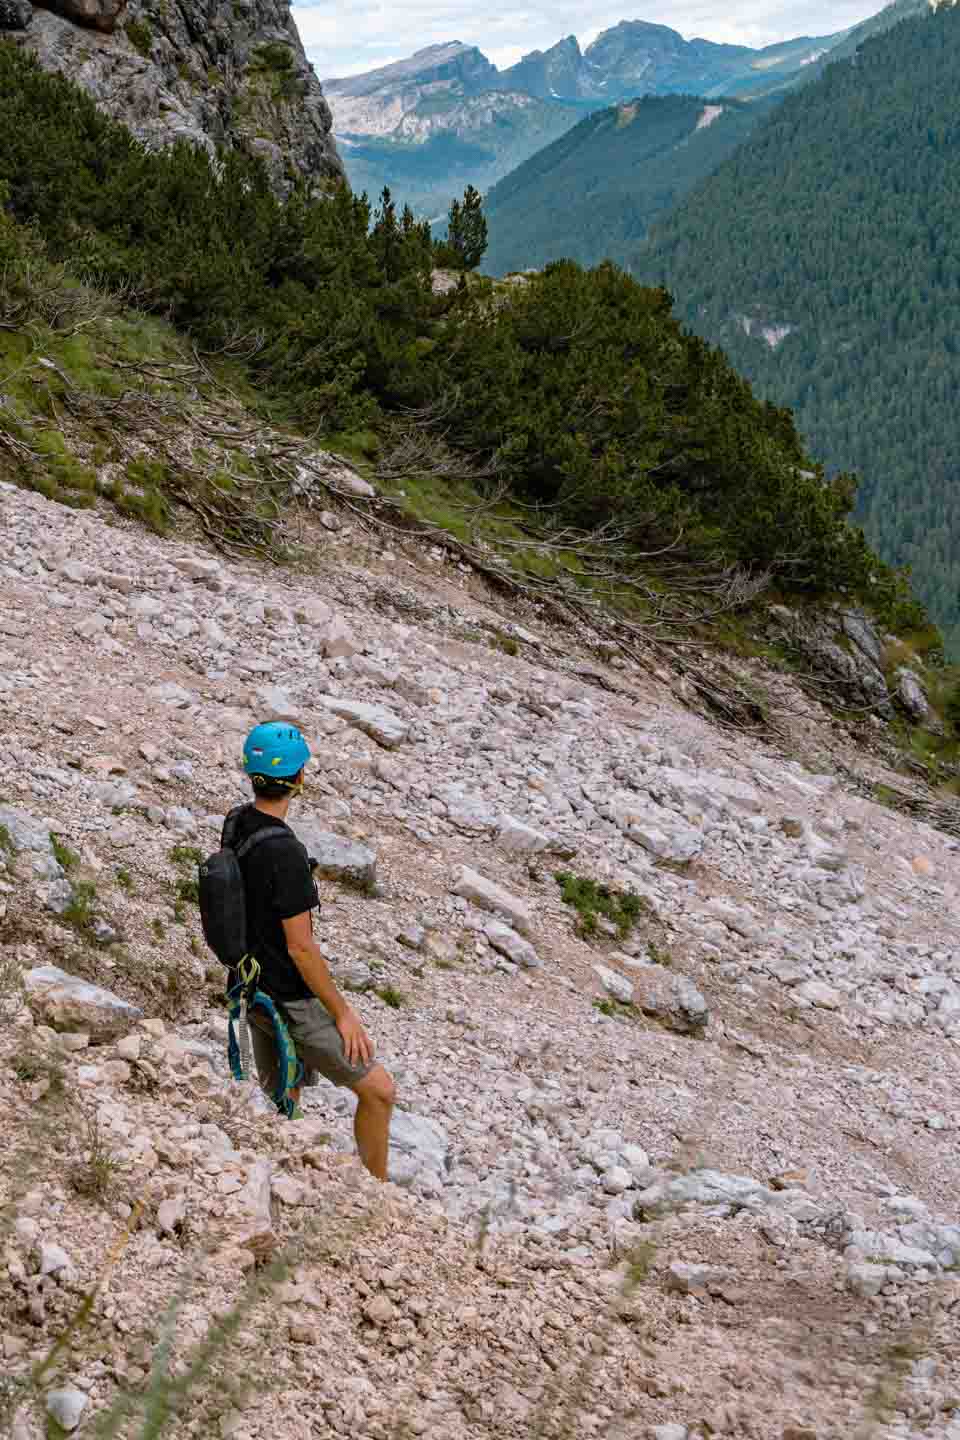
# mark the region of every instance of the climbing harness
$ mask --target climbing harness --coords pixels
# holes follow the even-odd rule
[[[290,1119],[295,1118],[298,1104],[292,1092],[302,1084],[304,1072],[288,1027],[273,999],[256,986],[261,970],[254,956],[246,955],[237,966],[237,980],[228,993],[228,1057],[233,1078],[241,1083],[251,1077],[253,1068],[252,1043],[250,1033],[250,1013],[257,1012],[264,1014],[271,1023],[277,1058],[277,1071],[275,1084],[271,1097],[279,1113]]]

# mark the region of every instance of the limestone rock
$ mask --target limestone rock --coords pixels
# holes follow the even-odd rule
[[[270,1255],[276,1244],[271,1205],[272,1166],[269,1161],[259,1161],[250,1167],[246,1183],[229,1205],[227,1216],[231,1243],[253,1251],[259,1255]]]
[[[537,854],[546,850],[554,851],[558,848],[551,836],[508,815],[500,816],[497,832],[498,842],[503,849],[514,854]],[[573,852],[567,850],[567,859]]]
[[[733,1176],[710,1170],[696,1170],[672,1178],[664,1177],[655,1181],[637,1196],[634,1207],[636,1219],[647,1219],[670,1213],[692,1204],[709,1207],[719,1214],[732,1214],[744,1209],[759,1212],[775,1201],[773,1193],[751,1177]]]
[[[842,613],[833,621],[829,618],[812,619],[808,614],[803,617],[781,606],[773,606],[769,612],[777,629],[786,630],[793,646],[802,652],[813,667],[830,678],[850,701],[861,706],[868,706],[884,718],[891,718],[893,711],[885,679],[879,666],[882,650],[880,639],[868,617],[863,612],[851,610]]]
[[[396,1110],[393,1115],[390,1134],[389,1177],[394,1183],[404,1186],[412,1186],[434,1192],[440,1190],[447,1173],[449,1148],[449,1138],[439,1125],[427,1118],[407,1111]]]
[[[595,964],[593,968],[607,993],[620,1003],[625,1004],[632,1004],[634,997],[634,989],[629,979],[620,973],[602,964]]]
[[[466,866],[461,866],[455,873],[452,885],[453,892],[469,900],[480,909],[502,916],[516,930],[526,935],[530,933],[532,920],[529,908],[525,901],[513,895],[502,887]]]
[[[847,1287],[853,1294],[866,1298],[870,1298],[878,1295],[886,1282],[887,1266],[866,1262],[849,1264],[847,1272]]]
[[[144,1015],[139,1008],[108,990],[67,973],[53,965],[45,965],[25,971],[24,980],[29,1007],[36,1017],[55,1029],[86,1032],[94,1043],[104,1043],[117,1039],[133,1030]]]
[[[925,689],[915,671],[906,666],[900,666],[895,673],[897,698],[913,721],[928,728],[939,732],[942,728],[942,724],[930,705]]]
[[[407,738],[409,727],[398,715],[384,707],[373,704],[330,696],[321,696],[319,702],[333,713],[367,734],[386,749],[396,748]]]
[[[704,997],[690,979],[660,965],[648,965],[637,968],[632,974],[634,1002],[641,1010],[679,1033],[694,1035],[701,1034],[708,1024],[709,1010]]]
[[[172,1235],[181,1227],[186,1215],[185,1198],[182,1193],[165,1200],[159,1205],[157,1215],[158,1225],[162,1233]]]
[[[484,933],[495,951],[503,955],[513,963],[525,969],[535,969],[541,967],[542,961],[531,943],[518,934],[514,929],[502,922],[494,920],[487,923],[484,927]]]
[[[841,1007],[843,998],[841,993],[821,980],[809,979],[794,988],[793,995],[803,1003],[828,1010],[836,1010]]]
[[[73,1268],[70,1256],[61,1246],[51,1242],[44,1242],[39,1247],[40,1274],[44,1276],[49,1275],[57,1276],[65,1272],[70,1272]]]
[[[882,642],[874,624],[862,610],[852,609],[841,612],[842,629],[855,648],[878,668],[882,657]]]
[[[71,1433],[77,1429],[88,1403],[88,1395],[75,1387],[63,1387],[48,1392],[45,1398],[45,1407],[49,1416],[66,1432]]]
[[[305,846],[311,859],[316,860],[316,873],[325,878],[335,880],[366,892],[376,884],[377,855],[374,851],[357,842],[345,839],[332,832],[320,829],[310,823],[294,819],[291,827]]]

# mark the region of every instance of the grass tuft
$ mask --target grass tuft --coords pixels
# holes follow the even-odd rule
[[[80,859],[79,855],[75,852],[56,834],[51,833],[51,842],[55,858],[65,872],[70,872],[78,866]]]
[[[72,887],[72,899],[60,918],[65,922],[83,934],[89,933],[93,923],[95,912],[96,888],[91,881],[76,881]]]
[[[407,997],[401,992],[391,985],[385,985],[374,989],[374,993],[389,1007],[393,1009],[401,1009],[407,1002]]]

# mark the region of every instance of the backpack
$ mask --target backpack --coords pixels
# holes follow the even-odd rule
[[[219,850],[200,863],[198,875],[198,894],[201,923],[206,943],[224,966],[236,971],[248,953],[248,947],[245,886],[240,861],[262,842],[283,834],[282,830],[269,826],[261,828],[238,846],[234,847],[238,818],[246,807],[240,805],[231,810],[224,823]]]
[[[244,1082],[252,1072],[248,1014],[256,1009],[271,1021],[278,1061],[276,1088],[271,1097],[279,1113],[293,1119],[297,1111],[292,1092],[303,1080],[303,1069],[285,1022],[273,999],[258,988],[260,965],[247,949],[246,896],[240,860],[261,842],[285,833],[272,827],[263,827],[238,846],[234,846],[238,818],[245,806],[238,806],[227,815],[221,837],[221,848],[199,865],[198,892],[204,939],[222,964],[238,975],[228,994],[228,1058],[233,1079]]]

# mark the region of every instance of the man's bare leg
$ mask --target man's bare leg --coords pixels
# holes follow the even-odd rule
[[[360,1081],[351,1087],[359,1100],[354,1119],[354,1133],[359,1154],[363,1164],[376,1179],[384,1180],[388,1179],[387,1170],[390,1121],[396,1093],[393,1079],[383,1066],[377,1065]]]

